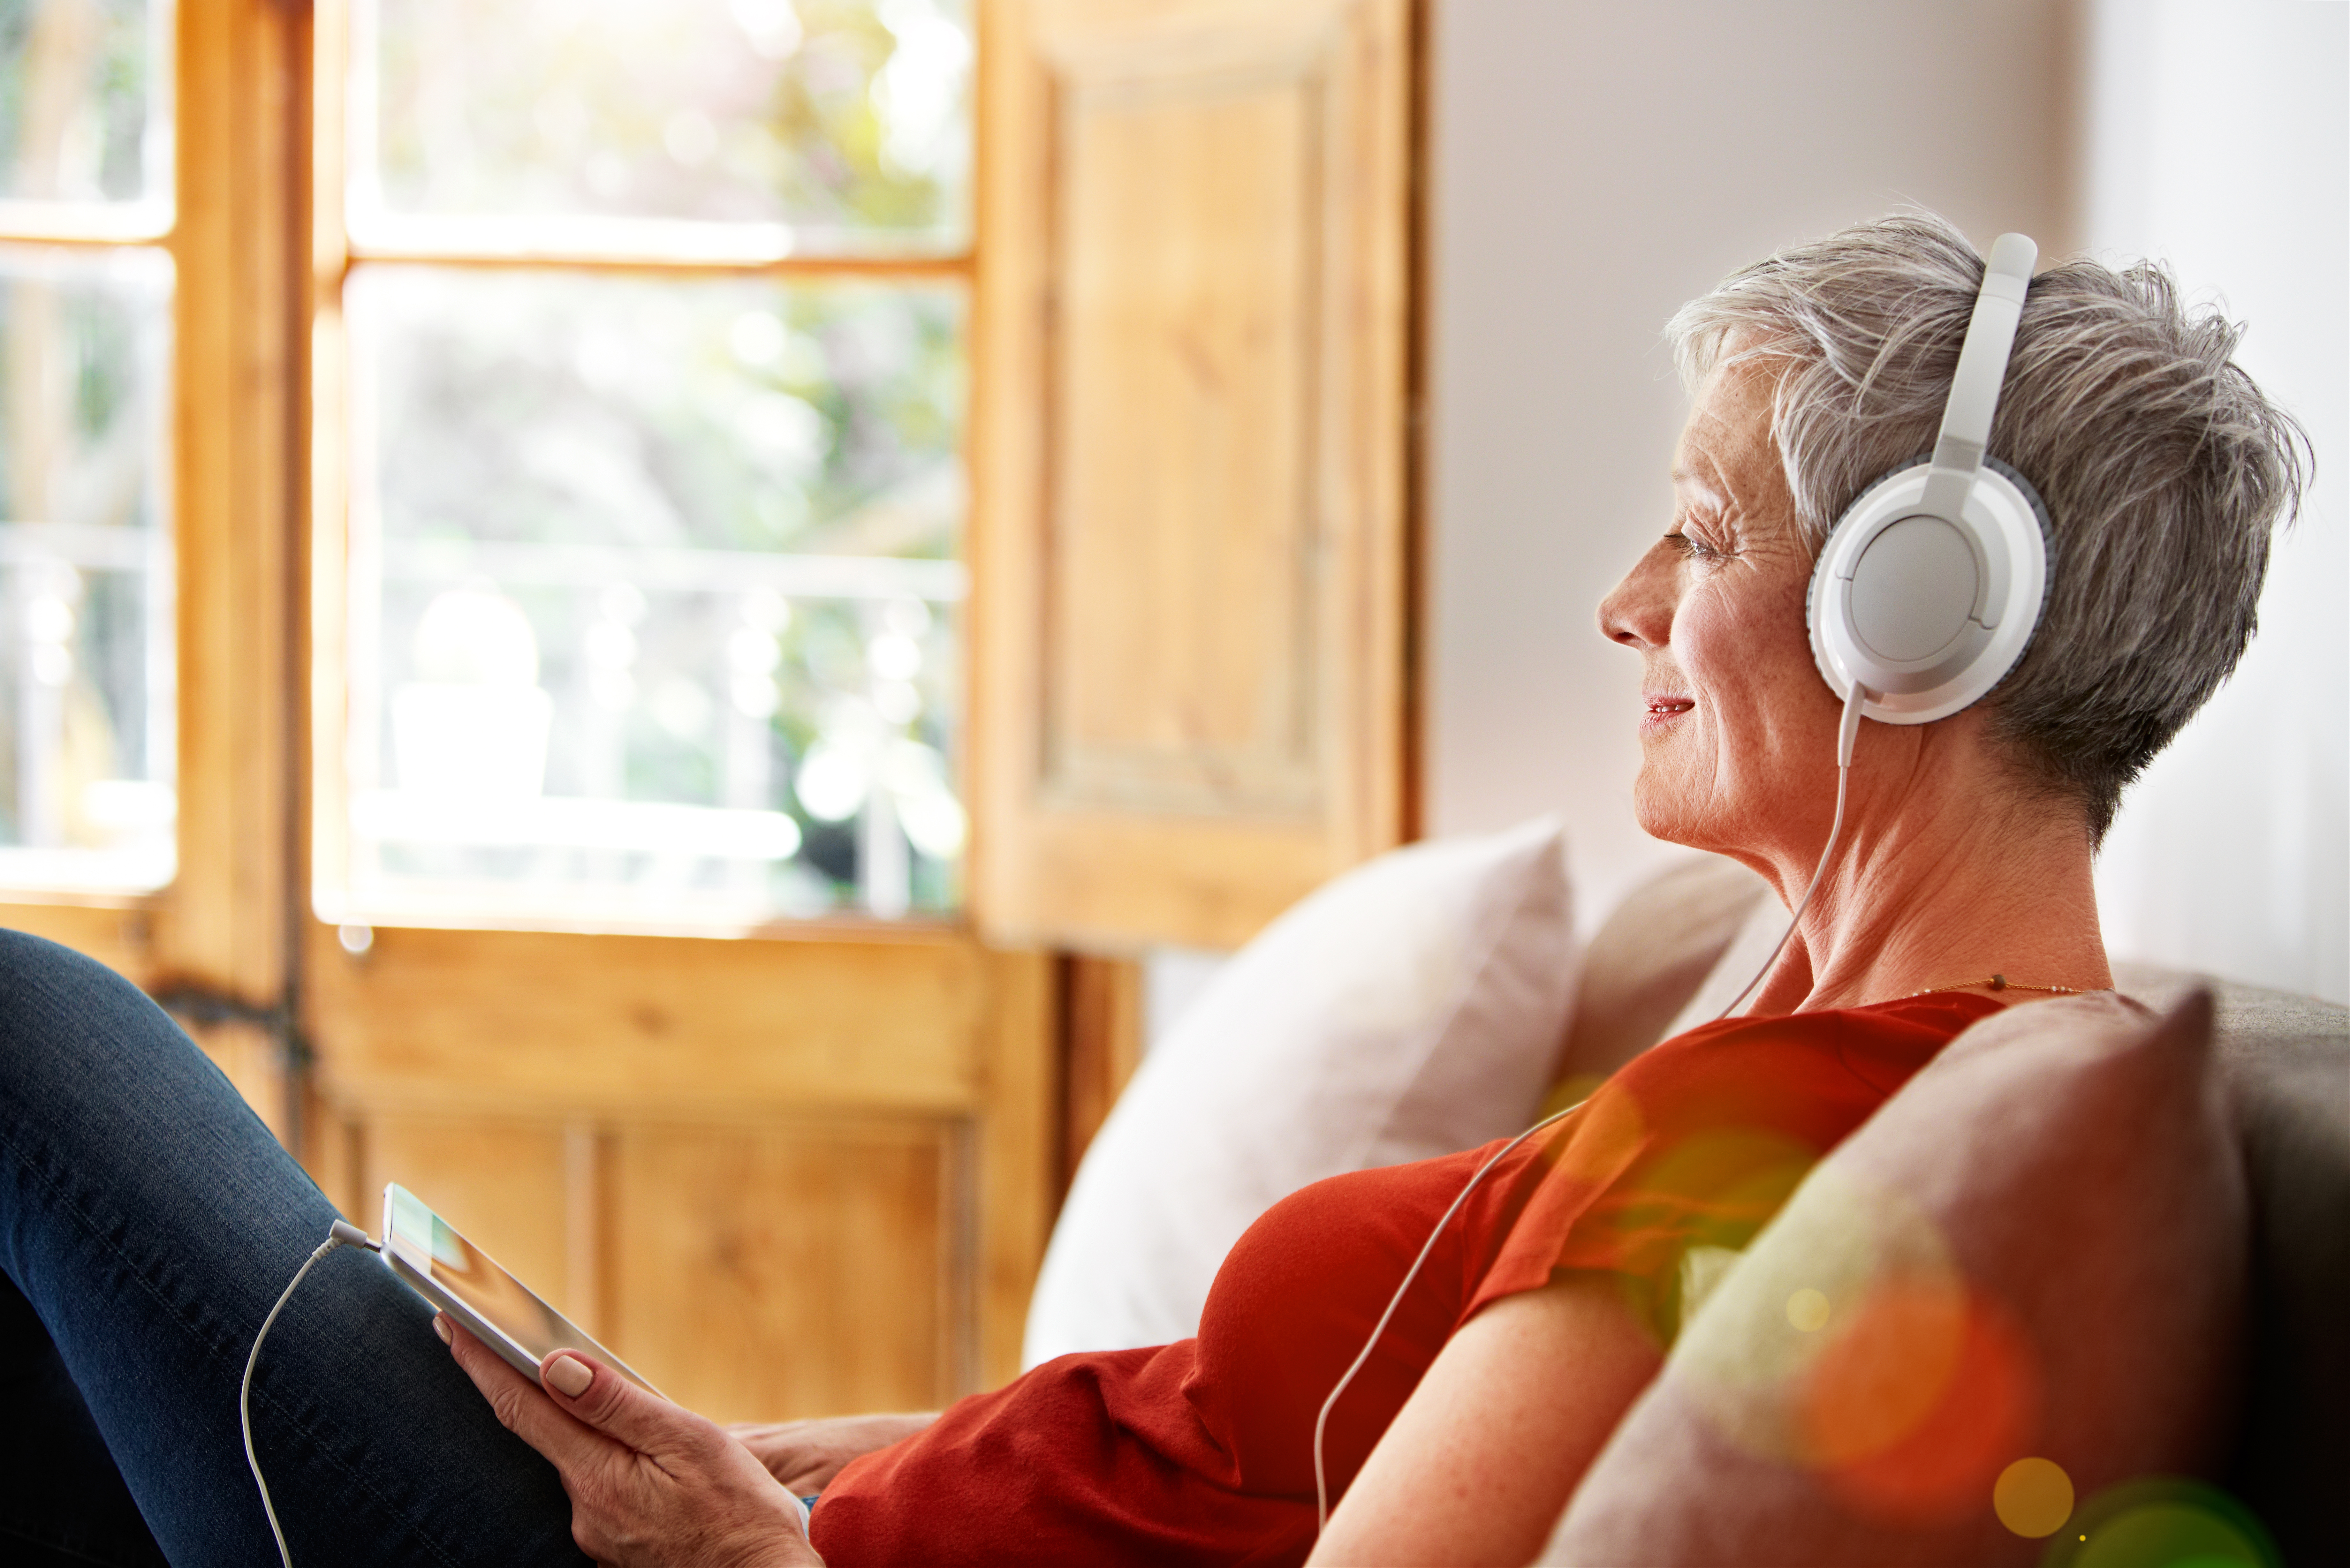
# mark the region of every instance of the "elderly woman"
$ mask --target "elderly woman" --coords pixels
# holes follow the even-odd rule
[[[455,1365],[424,1336],[425,1308],[370,1261],[335,1257],[274,1336],[255,1400],[258,1443],[297,1560],[666,1564],[1528,1562],[1608,1433],[1659,1368],[1689,1248],[1743,1245],[1799,1175],[1970,1023],[2022,999],[2109,987],[2090,869],[2122,790],[2229,673],[2250,639],[2272,528],[2299,493],[2294,429],[2230,362],[2235,329],[2184,312],[2162,273],[2066,262],[2031,279],[1988,446],[2044,504],[2046,601],[2022,656],[1983,700],[1928,722],[1860,724],[1834,856],[1842,700],[1822,678],[1805,627],[1814,560],[1854,498],[1932,447],[1986,267],[1947,224],[1916,216],[1865,225],[1752,266],[1680,312],[1670,330],[1695,402],[1674,457],[1672,519],[1599,608],[1600,628],[1644,661],[1638,818],[1652,835],[1734,857],[1768,876],[1800,918],[1742,1012],[1654,1047],[1559,1125],[1520,1145],[1331,1179],[1277,1204],[1233,1249],[1191,1341],[1145,1350],[1066,1356],[936,1417],[880,1417],[723,1431],[576,1355],[550,1358],[540,1388],[441,1320]],[[19,937],[0,941],[10,1003],[0,1031],[0,1372],[13,1388],[0,1532],[88,1562],[251,1563],[272,1553],[237,1441],[234,1380],[257,1323],[334,1211],[175,1029],[119,981],[58,950]],[[1317,1417],[1393,1297],[1396,1314],[1317,1430]],[[1317,1470],[1337,1506],[1318,1526]]]

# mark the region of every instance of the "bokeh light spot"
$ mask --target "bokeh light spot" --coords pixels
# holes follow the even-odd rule
[[[1804,1395],[1806,1423],[1816,1459],[1833,1467],[1880,1454],[1917,1430],[1944,1401],[1958,1365],[1965,1335],[1966,1303],[1962,1288],[1944,1281],[1896,1281],[1878,1285],[1859,1305],[1852,1322],[1814,1366]]]
[[[2083,1504],[2074,1522],[2081,1542],[2061,1542],[2043,1561],[2050,1568],[2279,1568],[2281,1560],[2264,1526],[2242,1503],[2216,1488],[2179,1478],[2154,1476],[2108,1489]]]
[[[2033,1539],[2047,1537],[2062,1527],[2073,1511],[2074,1493],[2071,1479],[2062,1467],[2044,1458],[2032,1457],[2012,1461],[2000,1475],[1993,1489],[1993,1506],[1999,1519],[2013,1534]]]
[[[2088,1549],[2075,1560],[2081,1568],[2261,1568],[2267,1560],[2258,1544],[2220,1511],[2183,1500],[2150,1503],[2126,1511],[2095,1530]]]
[[[1845,1502],[1870,1517],[1920,1525],[1953,1521],[1981,1510],[2004,1464],[2028,1446],[2037,1427],[2040,1390],[2034,1356],[2020,1326],[1992,1299],[1949,1282],[1881,1285],[1857,1307],[1852,1324],[1825,1345],[1804,1390],[1803,1416],[1812,1458],[1825,1482]]]
[[[1830,1315],[1830,1303],[1825,1293],[1814,1288],[1805,1287],[1796,1291],[1789,1296],[1786,1305],[1786,1317],[1793,1327],[1805,1334],[1814,1333],[1825,1326]]]

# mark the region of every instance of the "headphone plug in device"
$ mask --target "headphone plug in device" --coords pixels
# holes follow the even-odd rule
[[[345,1246],[380,1252],[380,1246],[358,1227],[338,1217],[331,1225],[329,1236],[303,1262],[264,1320],[255,1338],[240,1385],[240,1420],[244,1449],[284,1568],[291,1568],[290,1554],[255,1451],[250,1417],[250,1390],[262,1345],[274,1323],[311,1268],[330,1252]]]

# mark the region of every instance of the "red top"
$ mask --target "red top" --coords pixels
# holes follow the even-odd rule
[[[961,1400],[921,1433],[852,1462],[825,1490],[812,1515],[812,1541],[831,1568],[884,1564],[1297,1564],[1315,1537],[1311,1435],[1320,1406],[1361,1346],[1433,1226],[1499,1142],[1464,1154],[1329,1178],[1276,1203],[1237,1242],[1212,1283],[1197,1337],[1161,1347],[1062,1355],[993,1392]],[[1706,1024],[1643,1053],[1555,1127],[1518,1147],[1483,1179],[1440,1239],[1374,1353],[1332,1414],[1325,1443],[1334,1505],[1447,1339],[1482,1305],[1574,1270],[1610,1271],[1634,1281],[1635,1298],[1663,1324],[1675,1321],[1680,1256],[1694,1244],[1742,1248],[1778,1208],[1810,1165],[1856,1128],[1950,1038],[1999,1006],[1982,996],[1944,993],[1860,1008]]]

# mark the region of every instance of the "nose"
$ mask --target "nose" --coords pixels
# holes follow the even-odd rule
[[[1662,540],[1647,552],[1600,603],[1597,619],[1602,634],[1618,644],[1638,649],[1661,649],[1669,640],[1672,618],[1672,568],[1666,557],[1668,547]]]

